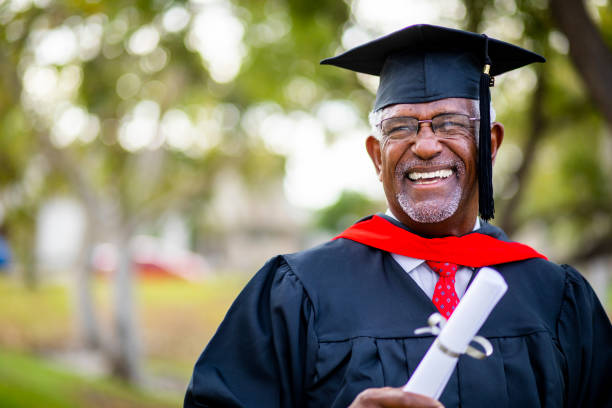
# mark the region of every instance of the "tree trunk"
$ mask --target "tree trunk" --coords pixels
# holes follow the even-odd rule
[[[567,38],[570,46],[569,53],[571,59],[581,76],[591,97],[606,119],[612,127],[612,82],[611,78],[612,68],[612,52],[604,41],[596,26],[590,18],[582,0],[551,0],[550,5],[552,14],[561,30]]]
[[[36,290],[39,286],[39,273],[37,263],[34,258],[34,254],[28,254],[22,257],[22,265],[23,279],[27,288],[30,290]]]
[[[504,212],[499,224],[502,229],[510,236],[516,229],[516,213],[522,198],[532,165],[536,156],[537,149],[539,142],[544,134],[546,126],[546,122],[543,112],[543,106],[546,90],[546,69],[541,64],[536,67],[537,77],[537,84],[533,94],[530,112],[530,126],[525,145],[522,150],[524,155],[523,161],[515,173],[515,177],[518,184],[518,189],[514,195],[509,199],[504,208]]]
[[[86,222],[83,241],[77,264],[76,288],[75,292],[78,329],[81,338],[86,348],[97,350],[104,346],[98,319],[95,310],[92,283],[92,266],[90,261],[93,248],[94,240],[92,229],[95,224],[89,215]]]
[[[38,139],[42,150],[51,165],[63,174],[73,187],[78,196],[87,216],[83,241],[78,261],[78,268],[75,287],[77,308],[77,318],[79,329],[86,346],[95,349],[104,346],[98,321],[95,312],[91,282],[91,269],[89,260],[95,239],[93,235],[94,228],[99,229],[103,227],[104,218],[99,197],[80,167],[66,151],[54,147],[50,141],[47,133],[39,132]]]
[[[124,228],[120,228],[117,245],[118,251],[118,264],[115,273],[115,290],[114,299],[115,303],[114,318],[114,326],[116,337],[116,347],[112,363],[113,373],[131,383],[142,384],[141,355],[141,349],[135,315],[133,274],[131,254],[128,243],[131,233]]]

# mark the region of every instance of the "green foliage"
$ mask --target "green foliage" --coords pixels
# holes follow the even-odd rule
[[[612,48],[612,4],[608,1],[606,6],[602,6],[597,8],[600,19],[599,25],[599,29],[604,39],[607,43],[610,48]]]
[[[237,81],[244,83],[244,87],[234,87],[237,102],[241,105],[252,102],[273,100],[290,109],[309,107],[315,102],[338,97],[337,91],[345,92],[341,97],[345,97],[348,90],[358,88],[354,76],[344,75],[336,70],[318,66],[318,61],[327,56],[333,55],[338,47],[342,32],[342,28],[348,17],[348,8],[344,2],[330,1],[312,3],[301,1],[262,1],[246,2],[238,3],[248,9],[251,19],[245,38],[251,48],[243,69]],[[289,29],[286,35],[269,44],[261,43],[256,34],[263,24],[271,22],[286,25]],[[305,79],[312,82],[314,89],[314,97],[302,99],[289,96],[288,87],[295,78]]]
[[[366,216],[380,211],[385,208],[383,204],[369,198],[365,195],[359,192],[353,191],[343,191],[337,201],[331,205],[318,211],[315,217],[315,225],[319,228],[335,234],[339,233],[360,219]]]
[[[190,43],[190,31],[198,13],[209,8],[191,2],[170,0],[97,2],[70,0],[29,7],[15,14],[6,9],[2,11],[0,67],[4,92],[0,92],[0,142],[4,148],[0,158],[0,197],[16,187],[30,192],[5,205],[5,222],[22,264],[32,264],[30,243],[34,235],[34,218],[40,204],[54,194],[69,194],[81,199],[90,214],[101,209],[91,208],[92,203],[101,203],[119,211],[118,217],[124,225],[145,223],[169,211],[183,211],[188,218],[202,211],[212,197],[212,187],[219,174],[228,168],[236,170],[248,188],[265,190],[266,185],[278,185],[284,174],[285,158],[267,150],[253,130],[240,127],[241,115],[258,102],[275,102],[288,112],[293,109],[310,110],[318,102],[331,97],[344,97],[357,86],[353,76],[341,75],[334,70],[320,68],[317,63],[321,58],[333,54],[338,46],[343,26],[349,15],[347,3],[328,0],[324,4],[299,1],[239,1],[224,3],[244,28],[244,57],[238,75],[229,83],[218,83],[211,77],[206,59]],[[96,117],[100,127],[97,137],[88,141],[77,139],[65,145],[53,146],[53,128],[59,112],[46,117],[40,103],[30,106],[23,102],[26,69],[37,65],[33,47],[36,30],[68,28],[76,32],[92,22],[101,26],[100,48],[89,57],[47,65],[57,75],[68,75],[78,82],[74,94],[47,108],[52,111],[67,101]],[[122,128],[135,107],[144,100],[154,101],[159,108],[159,120],[170,110],[181,110],[195,124],[204,117],[216,126],[198,129],[198,137],[210,140],[209,146],[198,151],[175,148],[164,143],[154,149],[128,150],[120,142]],[[145,26],[155,27],[160,37],[154,52],[143,55],[130,50],[131,37]],[[169,32],[162,28],[163,14],[175,6],[182,6],[189,14],[189,25],[176,32]],[[34,166],[40,175],[35,189],[29,186],[24,174]],[[165,62],[153,64],[153,54]],[[219,31],[218,40],[226,34]]]

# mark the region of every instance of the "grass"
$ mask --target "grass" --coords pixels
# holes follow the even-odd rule
[[[14,349],[29,350],[43,348],[54,348],[61,347],[74,334],[71,320],[70,299],[66,288],[58,285],[50,285],[34,290],[29,290],[21,284],[17,284],[5,276],[1,276],[0,281],[0,329],[0,346],[8,347]]]
[[[46,351],[69,350],[78,344],[76,324],[77,319],[73,301],[74,297],[71,285],[43,285],[32,291],[10,277],[0,276],[0,378],[0,407],[28,407],[32,406],[59,407],[88,406],[104,407],[143,406],[150,407],[167,406],[147,398],[139,399],[137,392],[110,382],[89,382],[33,356]],[[247,276],[230,274],[195,283],[169,279],[137,280],[135,287],[135,300],[138,329],[142,341],[146,374],[170,381],[181,394],[174,395],[174,406],[180,405],[176,398],[181,398],[197,358],[215,331],[233,300],[246,282]],[[105,334],[112,333],[113,289],[112,282],[102,277],[94,281],[93,298],[100,325]],[[107,392],[118,397],[111,405],[103,403]],[[134,397],[143,404],[134,405]]]
[[[222,320],[230,305],[245,283],[245,277],[233,275],[220,277],[197,283],[192,283],[175,280],[151,280],[139,282],[137,293],[137,312],[142,336],[147,356],[155,361],[158,365],[165,365],[169,370],[178,369],[184,373],[190,375],[194,363]],[[98,285],[99,293],[109,289],[109,285]],[[111,310],[110,304],[101,305],[101,310]],[[104,298],[110,299],[109,293]]]
[[[175,395],[160,396],[145,392],[108,379],[96,380],[86,379],[66,371],[60,367],[30,355],[0,350],[0,405],[4,408],[44,407],[49,408],[104,407],[165,408],[179,405]]]

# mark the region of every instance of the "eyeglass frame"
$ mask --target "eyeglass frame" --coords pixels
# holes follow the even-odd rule
[[[433,127],[433,121],[438,117],[450,115],[454,115],[466,117],[471,122],[479,121],[482,118],[476,117],[470,117],[470,115],[465,114],[461,113],[447,112],[436,115],[429,119],[419,120],[418,118],[410,116],[398,116],[394,117],[386,118],[380,121],[376,126],[379,128],[381,136],[383,136],[386,140],[389,136],[384,134],[382,127],[383,122],[388,120],[404,118],[411,119],[416,119],[417,127],[414,136],[418,135],[421,128],[420,123],[431,123],[431,129],[434,134],[438,135]],[[473,124],[470,128],[474,128]],[[402,139],[396,139],[399,140],[404,140]]]

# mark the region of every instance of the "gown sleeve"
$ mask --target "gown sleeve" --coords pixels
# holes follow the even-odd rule
[[[304,398],[305,382],[314,369],[318,341],[313,329],[314,312],[312,304],[300,281],[281,256],[268,261],[246,286],[230,308],[224,320],[196,363],[192,377],[185,396],[184,407],[300,407]]]
[[[565,291],[557,326],[560,345],[567,364],[566,371],[566,407],[612,407],[612,384],[610,370],[612,366],[612,327],[607,315],[591,287],[576,270],[564,264],[566,273]]]

